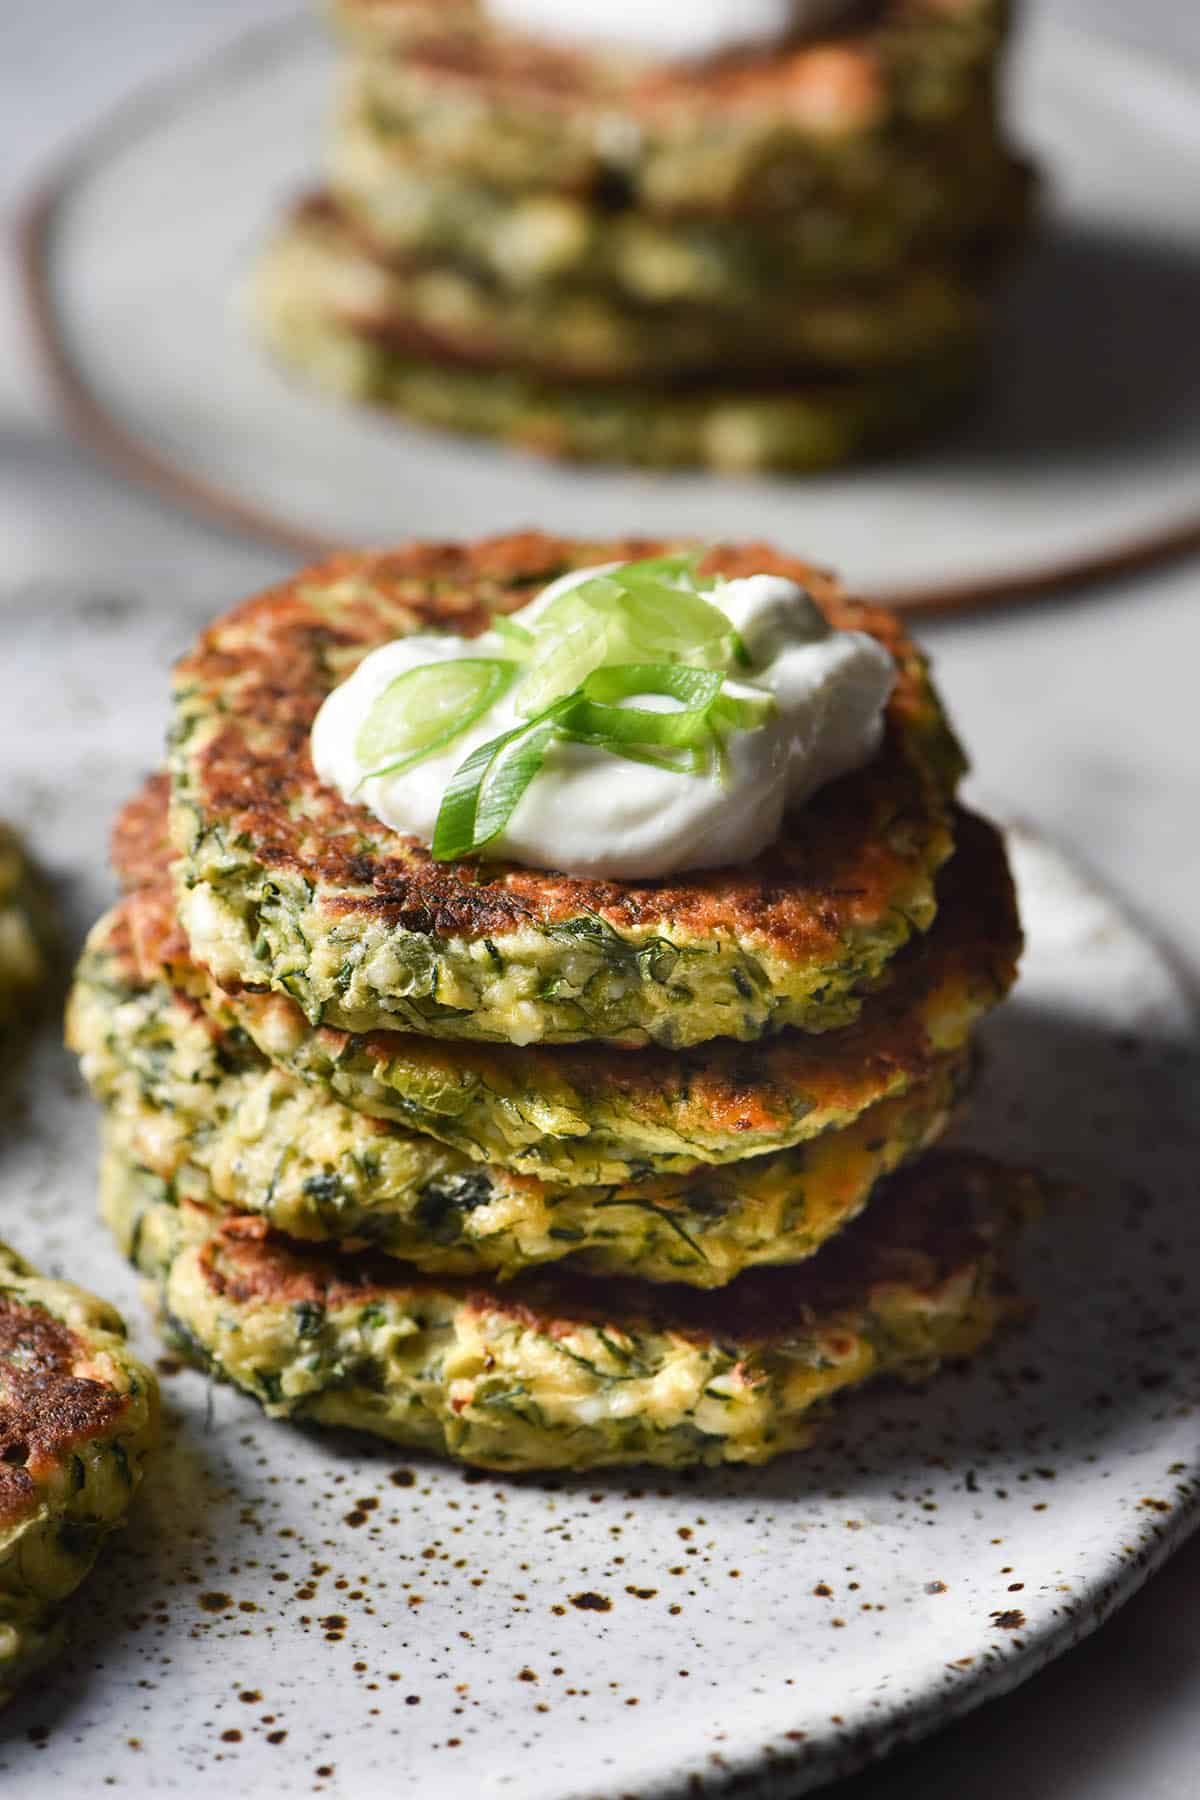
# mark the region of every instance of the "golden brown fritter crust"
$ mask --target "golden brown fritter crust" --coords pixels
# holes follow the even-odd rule
[[[111,1433],[130,1406],[130,1397],[84,1373],[91,1367],[91,1353],[69,1328],[39,1307],[27,1305],[0,1291],[0,1533],[39,1506],[39,1488],[78,1445]]]
[[[124,1522],[157,1437],[158,1395],[154,1373],[128,1351],[122,1319],[106,1302],[68,1282],[42,1277],[6,1245],[0,1245],[0,1707],[53,1654],[61,1639],[60,1605],[88,1573],[106,1537]]]
[[[889,780],[889,816],[919,815],[922,789],[895,741],[900,727],[926,708],[911,644],[894,615],[849,601],[825,571],[761,545],[711,552],[703,566],[731,577],[766,572],[789,576],[810,590],[836,628],[870,631],[895,655],[901,674],[888,710],[893,739],[877,765],[829,786],[789,823],[787,836],[742,870],[703,871],[642,883],[582,878],[508,865],[434,862],[426,846],[387,830],[367,807],[345,801],[319,782],[311,765],[308,734],[337,673],[410,625],[474,636],[486,629],[493,610],[513,612],[565,567],[659,555],[667,546],[649,539],[587,544],[530,533],[475,545],[421,544],[379,556],[342,556],[244,604],[211,627],[178,668],[178,683],[223,696],[224,725],[198,757],[205,807],[251,838],[265,867],[291,869],[333,891],[325,903],[335,914],[372,913],[435,936],[488,937],[523,924],[593,914],[622,927],[655,927],[668,920],[696,933],[717,929],[753,931],[788,953],[834,951],[845,925],[877,912],[893,885],[898,853],[884,840],[863,841],[865,825],[876,815],[879,780]],[[360,596],[339,606],[335,621],[309,598],[344,582],[362,583]],[[263,720],[278,729],[277,745],[263,742]]]
[[[150,776],[117,814],[110,835],[110,859],[125,892],[149,890],[161,882],[164,862],[169,854],[166,826],[169,797],[169,778],[161,771]]]
[[[928,1033],[929,1008],[952,981],[1007,988],[1013,978],[1020,939],[1014,892],[1001,840],[991,826],[967,813],[958,814],[958,847],[941,883],[940,927],[900,956],[891,982],[872,996],[851,1026],[817,1036],[787,1031],[752,1047],[723,1039],[678,1052],[649,1047],[633,1050],[601,1045],[498,1047],[420,1043],[420,1054],[464,1069],[473,1064],[485,1079],[496,1061],[520,1063],[528,1091],[550,1093],[564,1083],[576,1093],[583,1113],[592,1101],[633,1113],[677,1112],[699,1130],[752,1137],[773,1132],[793,1113],[798,1089],[832,1111],[858,1111],[874,1095],[890,1091],[896,1070],[911,1079],[928,1072],[938,1052]],[[384,1063],[393,1055],[397,1033],[364,1033],[356,1043]],[[336,1056],[351,1036],[332,1028],[318,1029]],[[290,1004],[274,995],[262,1005]]]
[[[382,1256],[340,1258],[279,1238],[258,1218],[233,1216],[212,1227],[200,1259],[211,1291],[243,1307],[256,1303],[317,1305],[329,1309],[366,1302],[396,1291],[455,1293],[468,1309],[510,1319],[553,1338],[566,1337],[582,1323],[609,1324],[626,1331],[659,1330],[701,1343],[716,1340],[747,1350],[797,1336],[812,1319],[850,1307],[869,1313],[875,1290],[900,1283],[934,1303],[943,1284],[982,1257],[1003,1224],[994,1200],[998,1190],[1009,1196],[1006,1212],[1033,1211],[1040,1183],[1031,1173],[1015,1172],[973,1151],[935,1151],[888,1179],[869,1209],[810,1261],[785,1268],[748,1271],[717,1292],[610,1277],[600,1280],[562,1270],[527,1274],[509,1284],[482,1284],[431,1276]]]
[[[751,1130],[773,1111],[770,1093],[783,1105],[803,1070],[807,1084],[815,1074],[846,1095],[871,1081],[873,1072],[889,1067],[915,1068],[927,1060],[920,1004],[956,978],[1010,985],[1022,942],[1012,877],[999,833],[987,821],[960,808],[956,813],[956,852],[941,877],[938,925],[935,932],[909,947],[853,1026],[813,1039],[788,1031],[752,1049],[723,1039],[682,1052],[600,1045],[480,1047],[414,1041],[414,1054],[464,1069],[475,1063],[483,1069],[500,1060],[527,1068],[530,1088],[566,1081],[584,1093],[618,1090],[630,1097],[686,1091],[697,1109],[715,1118],[730,1114],[740,1128]],[[163,828],[166,783],[156,775],[119,814],[113,836],[113,859],[128,897],[118,916],[119,945],[130,953],[143,981],[166,978],[186,990],[198,985],[175,913]],[[387,1060],[407,1034],[382,1031],[354,1034],[324,1026],[316,1032],[334,1058],[351,1041]],[[286,998],[232,990],[250,1008],[299,1011]]]
[[[279,981],[280,947],[255,952],[263,882],[290,884],[288,906],[305,908],[303,943],[334,928],[343,943],[364,934],[422,939],[436,957],[457,956],[460,974],[471,946],[520,934],[599,926],[635,948],[659,932],[680,943],[800,969],[810,989],[856,945],[876,936],[880,965],[914,927],[928,925],[933,872],[950,851],[946,795],[962,765],[918,653],[892,614],[852,602],[825,571],[761,544],[712,550],[703,566],[731,577],[773,571],[807,587],[835,627],[869,631],[895,655],[898,671],[883,748],[867,767],[828,785],[788,821],[781,839],[748,865],[639,882],[588,879],[500,863],[437,863],[419,840],[387,830],[367,807],[345,801],[315,776],[308,737],[320,704],[366,653],[396,636],[424,628],[478,635],[494,611],[514,611],[563,570],[656,554],[669,547],[655,541],[582,542],[528,532],[473,544],[417,544],[379,555],[343,555],[251,600],[212,625],[178,667],[173,773],[175,845],[184,858],[180,896],[186,927],[189,888],[235,889],[236,931],[246,934],[223,967],[190,936],[219,979],[277,985],[297,994],[312,1019],[326,1015],[353,1028],[387,1021],[388,993],[379,994],[373,1021],[342,1002],[331,975],[318,986],[311,966],[295,968],[296,986]],[[439,1019],[433,1004],[418,1028],[442,1035],[494,1037],[503,1033]],[[556,1027],[546,1037],[638,1036],[637,1031]],[[717,1030],[751,1037],[772,1023],[744,1030],[723,1022]]]
[[[197,999],[157,977],[146,981],[130,927],[131,903],[113,909],[91,932],[67,1009],[67,1043],[80,1056],[85,1079],[106,1110],[109,1151],[150,1171],[177,1196],[265,1218],[274,1231],[303,1240],[378,1249],[434,1272],[512,1274],[569,1256],[593,1272],[719,1287],[749,1266],[790,1262],[811,1254],[863,1207],[877,1181],[939,1138],[967,1086],[968,1053],[952,1052],[923,1080],[861,1114],[851,1125],[791,1149],[672,1176],[599,1186],[549,1183],[492,1162],[486,1166],[432,1136],[348,1107],[319,1079],[313,1082],[275,1067],[238,1030],[222,1029]]]
[[[356,1110],[395,1118],[487,1160],[570,1182],[620,1180],[643,1159],[664,1170],[770,1151],[847,1122],[874,1102],[929,1076],[944,1053],[961,1047],[971,1026],[1011,986],[1022,940],[1003,842],[987,823],[961,810],[956,816],[956,853],[941,875],[938,924],[893,960],[887,979],[848,1028],[818,1035],[786,1030],[750,1048],[725,1038],[682,1051],[589,1044],[513,1046],[437,1041],[388,1030],[354,1034],[329,1026],[310,1028],[296,1003],[282,995],[244,991],[224,996],[200,975],[199,992],[225,1022],[240,1026],[268,1056],[304,1079],[318,1079]],[[197,970],[185,959],[173,911],[166,857],[155,863],[144,847],[153,839],[154,795],[142,795],[117,830],[118,844],[130,847],[133,862],[121,872],[133,888],[119,915],[117,932],[137,959],[142,977],[197,990]]]
[[[889,1185],[834,1249],[793,1270],[743,1276],[718,1294],[703,1296],[635,1281],[537,1274],[503,1285],[422,1276],[399,1262],[307,1252],[234,1218],[214,1228],[209,1209],[168,1205],[132,1164],[109,1153],[102,1177],[104,1215],[122,1245],[157,1286],[163,1329],[183,1353],[254,1395],[271,1415],[352,1427],[492,1468],[584,1468],[643,1462],[672,1466],[757,1462],[811,1442],[813,1424],[833,1396],[881,1374],[923,1380],[942,1362],[975,1353],[1017,1311],[1001,1259],[1037,1199],[1036,1179],[971,1157],[918,1165]]]

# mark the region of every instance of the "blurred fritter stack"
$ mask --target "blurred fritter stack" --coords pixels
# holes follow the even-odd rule
[[[357,1427],[494,1468],[757,1462],[807,1442],[827,1399],[880,1373],[915,1379],[980,1347],[1013,1311],[1004,1254],[1031,1201],[1032,1179],[965,1152],[924,1154],[944,1131],[969,1083],[974,1029],[1012,984],[1021,938],[1004,848],[996,831],[955,804],[962,759],[919,655],[890,614],[850,603],[826,574],[761,546],[708,553],[714,582],[765,573],[796,584],[794,607],[824,633],[857,632],[896,667],[876,752],[789,813],[778,839],[742,864],[623,881],[461,855],[445,860],[318,776],[309,740],[314,718],[374,651],[441,633],[520,646],[525,603],[583,572],[685,562],[675,546],[565,540],[528,533],[471,545],[431,544],[335,559],[217,619],[177,667],[169,768],[121,812],[113,851],[126,896],[91,932],[69,1007],[69,1038],[104,1109],[103,1210],[121,1245],[151,1280],[163,1329],[174,1346],[283,1415]],[[647,624],[686,649],[684,626],[660,614]]]
[[[839,8],[822,36],[699,62],[673,63],[565,45],[505,29],[483,0],[337,0],[334,19],[346,46],[346,74],[322,191],[299,202],[261,263],[254,293],[264,336],[285,361],[333,392],[441,426],[486,434],[554,455],[650,464],[813,471],[915,436],[963,403],[981,375],[996,279],[1027,231],[1033,184],[1028,166],[1005,143],[998,89],[1009,21],[1006,0],[882,0]]]

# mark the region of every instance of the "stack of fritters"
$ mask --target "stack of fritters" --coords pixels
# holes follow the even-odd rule
[[[442,426],[490,434],[551,454],[662,465],[818,469],[900,440],[940,418],[971,389],[980,368],[995,275],[1026,231],[1032,186],[1028,167],[1007,148],[998,117],[998,75],[1008,27],[1006,0],[868,0],[839,34],[772,52],[683,67],[571,50],[515,36],[492,23],[481,0],[337,0],[333,12],[350,54],[322,192],[301,201],[262,262],[255,293],[262,329],[281,357],[330,389]]]
[[[567,571],[654,553],[664,545],[580,543],[527,534],[472,546],[427,545],[333,561],[217,620],[178,667],[170,768],[124,810],[114,840],[126,898],[91,934],[70,1007],[70,1036],[106,1112],[103,1193],[109,1223],[158,1288],[163,1326],[178,1344],[279,1412],[360,1426],[494,1467],[756,1461],[806,1441],[816,1403],[880,1370],[913,1376],[981,1344],[1011,1307],[998,1257],[1027,1205],[1029,1181],[964,1154],[912,1160],[940,1135],[967,1083],[972,1027],[1010,986],[1021,941],[1004,851],[996,832],[953,802],[961,758],[917,653],[889,615],[846,602],[828,576],[760,547],[712,552],[706,566],[731,576],[770,571],[801,581],[835,625],[873,632],[899,664],[882,747],[870,764],[819,791],[753,864],[647,882],[588,880],[496,863],[441,863],[317,780],[308,739],[319,704],[372,648],[419,629],[474,635]]]

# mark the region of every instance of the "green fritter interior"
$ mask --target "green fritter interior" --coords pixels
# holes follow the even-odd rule
[[[628,1050],[603,1044],[518,1047],[445,1042],[393,1031],[358,1034],[309,1025],[299,1007],[279,993],[226,992],[204,979],[198,996],[222,1030],[242,1032],[275,1065],[356,1110],[431,1135],[475,1160],[570,1185],[600,1185],[689,1172],[699,1164],[725,1164],[787,1148],[849,1124],[874,1103],[900,1094],[928,1077],[943,1056],[963,1049],[976,1022],[1011,986],[1021,941],[1009,871],[1000,838],[985,822],[962,811],[956,825],[957,851],[944,871],[938,924],[910,946],[852,1025],[817,1037],[791,1030],[765,1040],[752,1050],[726,1039],[684,1051]],[[128,934],[147,981],[170,970],[187,984],[186,962],[161,859],[124,903]],[[92,942],[101,947],[110,927],[102,923]]]
[[[975,1352],[1014,1309],[1001,1261],[1005,1246],[1030,1208],[1034,1181],[978,1158],[934,1156],[895,1177],[867,1212],[819,1256],[795,1269],[752,1272],[714,1296],[683,1288],[542,1274],[491,1287],[422,1275],[386,1259],[331,1256],[270,1236],[260,1218],[229,1218],[214,1227],[208,1212],[163,1201],[160,1186],[111,1153],[103,1166],[103,1208],[116,1237],[155,1285],[163,1333],[182,1353],[256,1397],[269,1414],[355,1428],[487,1467],[585,1469],[619,1463],[706,1464],[759,1462],[806,1443],[825,1400],[880,1373],[923,1379],[943,1360]]]
[[[194,1000],[160,981],[142,982],[128,942],[127,916],[117,912],[95,934],[80,969],[68,1012],[68,1042],[81,1056],[84,1076],[107,1110],[106,1140],[123,1160],[157,1179],[165,1196],[262,1216],[273,1229],[296,1238],[380,1249],[437,1273],[493,1272],[501,1278],[568,1256],[592,1270],[718,1287],[751,1265],[801,1260],[861,1209],[877,1179],[933,1141],[945,1127],[966,1081],[965,1057],[951,1055],[904,1095],[874,1106],[847,1128],[791,1150],[682,1175],[593,1188],[555,1185],[472,1159],[430,1137],[368,1117],[268,1064],[241,1033],[221,1031]]]

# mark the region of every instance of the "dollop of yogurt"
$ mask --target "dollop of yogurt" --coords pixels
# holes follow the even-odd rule
[[[485,13],[506,29],[574,49],[608,51],[668,62],[700,62],[734,52],[770,50],[796,36],[811,35],[850,13],[853,0],[657,0],[544,0],[484,0]]]
[[[729,734],[723,781],[628,760],[596,746],[566,741],[552,743],[541,771],[526,789],[500,836],[487,845],[487,857],[579,875],[620,879],[657,878],[692,869],[746,863],[777,839],[787,812],[803,805],[820,787],[869,761],[882,742],[884,710],[896,677],[895,661],[878,641],[865,633],[832,629],[805,589],[780,576],[761,574],[728,581],[705,594],[739,633],[750,663],[723,684],[729,696],[774,695],[777,707],[764,724]],[[491,631],[471,640],[452,635],[414,635],[387,643],[367,656],[348,679],[328,696],[314,722],[311,744],[314,766],[321,780],[370,808],[387,827],[430,844],[443,796],[454,772],[474,749],[521,722],[519,682],[444,748],[403,770],[368,778],[355,749],[363,723],[385,689],[406,670],[452,658],[512,655],[509,640]],[[512,619],[529,626],[553,597],[612,566],[575,571],[549,586]]]

